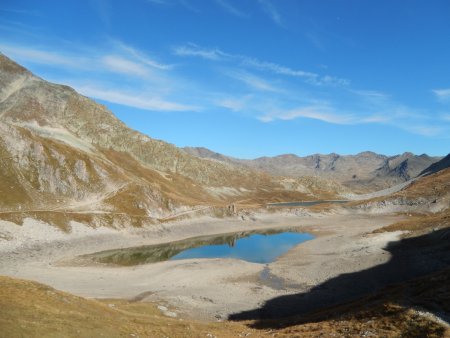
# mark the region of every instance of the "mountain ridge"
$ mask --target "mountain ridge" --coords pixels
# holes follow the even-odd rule
[[[335,180],[356,192],[366,192],[370,190],[384,189],[393,185],[404,182],[416,176],[427,167],[443,158],[439,156],[429,156],[425,154],[415,155],[410,152],[392,156],[383,155],[370,151],[366,151],[353,155],[340,155],[335,153],[325,154],[313,154],[301,157],[295,154],[283,154],[271,157],[266,156],[248,160],[229,157],[205,148],[199,150],[192,147],[185,147],[184,150],[192,155],[232,163],[278,176],[300,177],[305,175],[323,177]]]
[[[438,172],[442,170],[450,167],[450,152],[448,155],[443,158],[439,161],[432,164],[421,172],[418,176],[427,176]]]
[[[45,211],[67,215],[67,211],[82,213],[94,211],[98,214],[114,213],[125,218],[131,215],[138,218],[155,220],[202,206],[223,206],[243,200],[247,203],[335,197],[345,189],[340,185],[325,179],[301,178],[289,181],[234,164],[208,160],[195,157],[168,143],[150,137],[129,128],[104,106],[79,94],[70,87],[50,83],[36,76],[4,55],[0,55],[0,156],[5,159],[0,166],[0,192],[7,197],[1,201],[0,208],[1,212]]]

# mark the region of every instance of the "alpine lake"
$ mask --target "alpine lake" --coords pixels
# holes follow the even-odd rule
[[[238,259],[250,262],[265,264],[272,262],[295,246],[314,238],[311,234],[299,232],[295,227],[290,229],[262,230],[247,231],[209,236],[196,237],[168,243],[111,250],[103,251],[81,256],[80,258],[98,263],[120,266],[130,266],[153,263],[170,260],[176,260],[200,258],[229,258]]]

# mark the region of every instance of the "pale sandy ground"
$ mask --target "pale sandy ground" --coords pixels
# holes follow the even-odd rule
[[[398,216],[389,215],[341,214],[298,216],[291,214],[256,214],[254,220],[202,218],[155,226],[147,229],[92,229],[73,222],[72,234],[66,234],[53,227],[28,219],[22,227],[0,220],[0,274],[39,281],[61,290],[85,297],[106,298],[122,298],[153,301],[166,306],[180,316],[204,319],[215,319],[226,318],[228,314],[255,308],[271,298],[307,290],[311,287],[340,274],[357,271],[384,263],[390,259],[389,253],[383,250],[387,243],[398,239],[399,233],[367,235],[371,231],[399,220]],[[269,265],[251,263],[234,259],[195,259],[163,262],[132,267],[90,266],[62,266],[58,263],[79,255],[109,249],[168,242],[197,236],[263,228],[277,228],[295,225],[318,237],[299,245]],[[270,279],[261,279],[260,275],[263,270],[270,275]]]

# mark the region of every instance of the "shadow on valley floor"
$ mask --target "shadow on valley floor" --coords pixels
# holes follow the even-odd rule
[[[339,318],[342,314],[342,309],[339,305],[360,299],[358,305],[369,306],[368,300],[375,301],[385,295],[388,286],[395,289],[394,283],[400,283],[445,269],[445,278],[450,279],[450,268],[450,227],[421,236],[403,239],[399,241],[389,243],[385,250],[391,254],[391,258],[387,263],[368,269],[353,273],[340,275],[312,288],[307,292],[298,294],[282,296],[269,300],[260,308],[230,315],[229,319],[234,321],[251,320],[250,326],[261,329],[287,327],[304,322],[320,320],[320,316],[324,316],[328,319]],[[450,313],[450,306],[449,287],[445,286],[445,299],[436,299],[425,304],[420,296],[415,296],[417,290],[409,294],[403,293],[395,299],[407,306],[418,306],[448,320]],[[406,290],[402,285],[398,290]],[[286,320],[293,317],[297,320]]]

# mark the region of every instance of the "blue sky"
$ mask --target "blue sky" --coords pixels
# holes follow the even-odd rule
[[[406,151],[443,155],[450,151],[450,1],[350,0],[114,0],[66,1],[3,0],[0,5],[0,51],[49,81],[67,84],[108,107],[129,126],[153,137],[181,146],[203,146],[228,155],[244,158],[291,153],[302,155],[328,153],[352,154],[367,150],[391,155]]]

